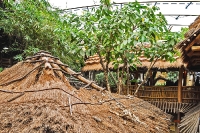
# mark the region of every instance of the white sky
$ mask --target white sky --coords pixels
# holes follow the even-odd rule
[[[185,14],[190,15],[188,14],[196,15],[200,15],[200,2],[193,2],[186,10],[186,6],[191,2],[179,2],[173,1],[175,2],[159,2],[158,1],[157,6],[160,7],[160,11],[164,14],[177,14],[175,15],[181,14]],[[86,6],[88,6],[96,4],[98,5],[100,0],[47,0],[54,6],[63,9],[79,7]],[[181,16],[177,19],[174,19],[178,16],[166,16],[166,18],[168,22],[168,24],[188,25],[192,23],[197,16]],[[110,0],[113,2],[118,3],[136,1],[134,0]],[[181,28],[181,26],[173,26],[172,31],[179,31]],[[137,0],[140,1],[146,1],[144,0]],[[152,3],[153,6],[156,3]],[[150,1],[152,0],[147,0]],[[180,0],[183,1],[185,0]],[[158,4],[159,3],[161,4]],[[167,3],[169,4],[166,4]]]

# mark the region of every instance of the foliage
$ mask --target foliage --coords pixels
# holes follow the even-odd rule
[[[168,73],[167,79],[172,81],[175,82],[178,80],[178,71],[174,71],[172,72],[173,71],[169,72]]]
[[[167,84],[165,83],[156,83],[155,86],[165,86]]]
[[[188,28],[184,27],[180,29],[182,30],[179,32],[181,39],[182,39],[186,38],[184,37],[185,33],[190,29]]]
[[[100,73],[95,75],[95,81],[100,85],[102,85],[104,82],[105,84],[104,73],[102,72]],[[110,86],[116,86],[116,85],[112,77],[111,78],[111,74],[109,74],[108,78]],[[113,76],[115,79],[116,81],[117,77],[117,76],[116,72],[111,72]]]
[[[85,12],[80,18],[80,27],[78,33],[78,39],[83,43],[79,43],[73,46],[74,50],[76,51],[80,50],[80,54],[86,53],[88,55],[96,53],[100,56],[101,62],[104,71],[105,79],[108,72],[108,64],[112,61],[117,69],[120,64],[124,64],[124,68],[130,64],[135,67],[138,62],[139,64],[138,57],[142,54],[151,60],[159,58],[171,61],[175,61],[174,56],[176,53],[174,46],[178,41],[177,39],[179,34],[170,32],[167,28],[167,23],[164,17],[161,13],[156,14],[155,12],[159,9],[154,6],[152,7],[141,5],[137,2],[132,2],[124,5],[122,9],[118,10],[119,9],[114,10],[110,4],[106,1],[102,0],[102,2],[99,8],[94,8],[92,12]],[[164,41],[158,41],[160,40],[166,40]],[[150,44],[148,46],[145,44]]]
[[[76,64],[81,64],[83,57],[86,56],[92,55],[96,52],[100,57],[100,61],[103,68],[106,84],[109,89],[109,78],[108,63],[113,62],[116,69],[120,64],[124,64],[122,71],[124,71],[130,65],[134,67],[139,63],[138,57],[142,54],[152,61],[159,58],[171,61],[174,61],[174,55],[176,52],[173,46],[177,43],[179,34],[170,32],[167,28],[167,23],[164,17],[161,13],[156,13],[159,9],[153,5],[153,7],[142,5],[137,2],[132,2],[125,5],[120,9],[113,9],[110,0],[101,0],[101,4],[98,8],[93,8],[93,11],[86,11],[80,16],[73,14],[67,14],[52,8],[50,4],[44,0],[24,0],[19,4],[12,2],[8,2],[5,10],[1,10],[2,13],[0,23],[0,28],[3,28],[6,33],[15,37],[16,42],[12,44],[12,50],[18,50],[23,51],[23,55],[29,55],[41,49],[50,51],[54,55],[59,57],[63,62],[75,67],[81,67]],[[125,73],[121,72],[122,78]],[[128,68],[126,74],[129,75]],[[166,40],[164,41],[158,41],[160,40]],[[15,58],[21,58],[20,56]]]
[[[18,3],[12,1],[6,2],[6,9],[4,10],[0,9],[1,15],[0,24],[0,28],[4,29],[4,32],[10,35],[10,38],[15,40],[9,49],[11,51],[20,51],[23,53],[17,56],[16,59],[21,59],[26,56],[31,55],[36,52],[40,50],[46,50],[51,52],[54,56],[58,56],[63,62],[68,64],[73,67],[79,67],[81,66],[74,63],[78,62],[81,63],[81,59],[74,53],[72,54],[69,47],[69,43],[74,43],[71,39],[71,34],[75,28],[72,24],[75,20],[75,15],[67,14],[63,15],[60,11],[53,9],[47,1],[43,0],[24,0]]]
[[[0,72],[4,71],[3,70],[2,66],[1,68],[0,66]]]
[[[95,13],[87,12],[82,16],[81,21],[81,27],[85,27],[79,30],[79,34],[83,36],[84,44],[80,43],[81,44],[76,46],[79,48],[85,48],[82,50],[87,50],[86,53],[87,55],[91,53],[97,53],[100,47],[100,54],[109,59],[113,61],[118,62],[116,59],[126,57],[131,64],[134,60],[132,59],[138,56],[136,55],[140,55],[143,50],[145,55],[150,58],[157,56],[159,56],[164,59],[173,58],[173,47],[176,43],[178,34],[171,33],[167,29],[167,23],[164,17],[161,13],[155,14],[158,9],[155,7],[141,6],[138,2],[134,2],[126,5],[120,10],[114,10],[107,8],[102,4],[98,9],[94,9]],[[147,48],[140,44],[147,42],[151,43],[151,47]],[[167,40],[167,42],[157,42],[162,39],[163,40]],[[123,60],[120,60],[120,63],[123,63]],[[107,57],[108,54],[113,56]]]

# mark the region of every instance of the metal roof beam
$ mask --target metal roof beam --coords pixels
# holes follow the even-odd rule
[[[165,16],[199,16],[199,14],[162,14]]]
[[[199,0],[188,1],[186,0],[175,0],[177,1],[170,0],[172,1],[168,0],[138,0],[139,3],[155,3],[155,5],[159,3],[157,2],[170,2],[168,3],[173,2],[173,3],[178,2],[190,2],[187,6],[190,6],[188,5],[193,3],[192,2],[200,2]],[[98,7],[100,5],[91,5],[89,6],[76,7],[74,8],[62,9],[63,11],[66,10],[70,10],[80,8],[96,7],[94,6]],[[128,2],[122,2],[120,3],[113,3],[113,5],[118,5],[122,8],[124,4],[130,3]]]
[[[186,10],[192,3],[191,1],[186,7]]]

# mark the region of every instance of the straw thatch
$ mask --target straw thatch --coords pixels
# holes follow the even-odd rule
[[[200,57],[200,49],[193,50],[193,46],[200,46],[200,16],[198,16],[195,20],[189,27],[189,31],[186,33],[185,34],[185,39],[179,43],[177,44],[177,48],[180,49],[182,55],[181,56],[183,60],[184,63],[186,63],[188,68],[191,69],[195,69],[199,68],[200,64],[199,55]]]
[[[94,133],[98,132],[111,133],[127,132],[142,133],[156,133],[160,132],[164,133],[169,132],[169,116],[159,109],[152,105],[142,100],[128,96],[122,96],[115,94],[111,94],[106,91],[98,91],[94,89],[90,90],[84,89],[83,88],[78,90],[71,86],[66,77],[65,74],[74,74],[75,77],[81,79],[73,73],[69,73],[68,66],[60,62],[59,59],[52,56],[48,53],[39,53],[34,56],[29,58],[24,61],[17,64],[12,67],[5,70],[0,74],[0,132],[4,132],[17,133],[15,132],[26,133],[28,132],[33,133],[37,132],[50,133],[67,133],[74,132],[79,133],[90,132]]]
[[[159,59],[157,60],[153,67],[154,70],[154,68],[161,69],[174,68],[176,68],[174,69],[179,68],[183,65],[185,65],[182,60],[182,59],[178,57],[174,57],[177,59],[173,62],[171,62]],[[95,56],[91,56],[86,60],[85,65],[82,69],[82,71],[92,71],[97,70],[95,71],[103,70],[103,69],[100,63],[100,59],[98,55],[93,55]],[[135,65],[139,68],[148,68],[150,66],[151,62],[150,60],[143,56],[142,56],[140,57],[139,58],[139,59],[141,63],[142,64],[137,64]],[[109,65],[110,70],[111,69],[115,68],[114,67],[114,66],[111,62]],[[121,64],[120,66],[122,66]]]

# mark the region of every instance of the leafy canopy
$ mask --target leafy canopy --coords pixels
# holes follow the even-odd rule
[[[41,49],[50,51],[54,55],[59,57],[63,62],[80,69],[80,65],[84,56],[93,55],[94,53],[98,53],[105,58],[105,62],[114,62],[116,67],[120,64],[125,63],[131,64],[134,66],[138,62],[138,57],[143,54],[152,60],[159,57],[160,58],[172,61],[175,53],[173,46],[178,41],[177,38],[179,34],[171,33],[167,28],[167,23],[164,17],[161,13],[155,13],[159,9],[156,7],[152,7],[141,5],[137,2],[134,2],[124,5],[122,9],[114,9],[108,0],[102,0],[100,6],[93,9],[93,12],[85,11],[81,16],[69,13],[64,13],[56,9],[52,8],[48,2],[44,0],[24,0],[20,3],[16,3],[11,1],[7,2],[6,10],[0,10],[1,14],[0,27],[15,40],[9,50],[13,51],[16,50],[21,51],[23,54],[17,57],[20,58],[36,52]],[[167,40],[164,42],[159,42],[159,40]],[[150,44],[147,49],[146,43]]]
[[[14,40],[9,49],[11,51],[21,51],[22,54],[18,55],[17,58],[21,59],[26,56],[30,55],[41,50],[46,50],[51,52],[54,56],[58,56],[62,61],[76,68],[81,66],[79,65],[74,65],[75,63],[80,64],[78,56],[76,54],[72,54],[70,49],[69,44],[73,44],[73,40],[71,39],[71,35],[76,28],[72,25],[75,20],[75,15],[69,14],[63,14],[62,12],[52,8],[50,4],[45,0],[24,0],[18,3],[11,1],[5,1],[6,5],[6,9],[0,9],[1,15],[0,24],[0,28],[4,29],[4,32],[8,34],[12,40]]]
[[[105,1],[103,1],[99,8],[94,8],[92,12],[86,12],[80,16],[79,23],[79,29],[76,35],[78,40],[81,42],[76,44],[71,47],[76,51],[80,50],[80,54],[83,56],[84,54],[88,55],[96,53],[104,57],[106,62],[114,62],[117,66],[122,63],[126,61],[130,64],[135,65],[139,56],[143,54],[148,58],[152,60],[156,58],[166,59],[166,60],[174,61],[174,55],[176,52],[173,45],[177,43],[179,34],[170,32],[167,28],[167,23],[164,17],[161,13],[156,13],[158,10],[158,8],[154,6],[152,7],[141,5],[137,2],[128,3],[121,9],[113,9],[112,6]],[[164,41],[158,41],[160,40],[166,40]],[[149,44],[147,48],[147,44]]]

